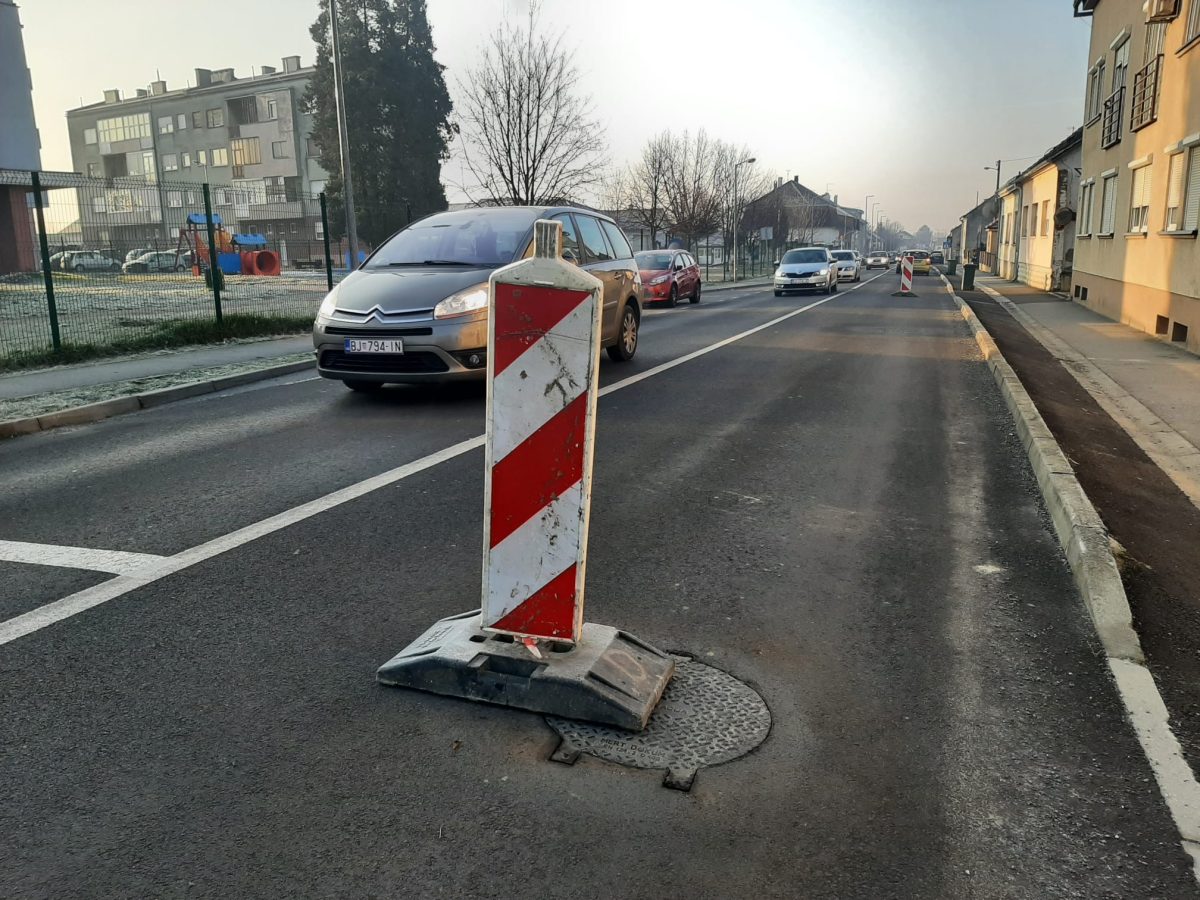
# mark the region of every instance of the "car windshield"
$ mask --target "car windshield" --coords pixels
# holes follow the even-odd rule
[[[855,258],[853,253],[848,251],[838,251],[833,253],[833,257],[838,260],[844,261],[851,260]]]
[[[929,253],[925,251],[914,251],[910,254],[916,259],[925,259],[929,258]]]
[[[668,253],[638,253],[635,256],[639,269],[648,271],[669,269],[671,265],[672,255]]]
[[[430,265],[461,265],[485,267],[495,267],[509,263],[524,252],[524,239],[539,216],[539,210],[523,208],[465,210],[437,214],[417,222],[390,238],[367,263],[367,268],[377,268]]]
[[[789,251],[783,256],[781,264],[787,265],[791,264],[822,263],[827,261],[825,250],[813,249],[798,249]]]

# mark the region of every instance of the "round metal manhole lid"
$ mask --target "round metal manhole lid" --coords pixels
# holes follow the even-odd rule
[[[545,719],[563,740],[551,759],[572,764],[581,752],[621,765],[650,769],[667,769],[664,785],[688,791],[698,769],[728,762],[749,753],[763,742],[769,733],[772,718],[763,699],[754,689],[725,672],[686,657],[675,656],[676,670],[645,730],[638,733],[557,717]]]

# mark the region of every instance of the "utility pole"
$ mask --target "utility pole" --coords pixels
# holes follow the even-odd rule
[[[996,195],[999,195],[1001,184],[1001,168],[1002,160],[998,159],[994,167],[992,166],[984,166],[985,171],[994,169],[996,172]]]
[[[867,222],[868,228],[869,230],[869,217],[870,201],[875,195],[867,194],[864,202],[863,217]],[[864,250],[868,250],[869,246],[865,246],[870,242],[864,239]]]
[[[738,195],[737,186],[738,170],[742,165],[755,163],[757,158],[751,157],[735,163],[733,171],[733,198],[732,211],[733,215],[732,230],[733,257],[732,266],[732,281],[737,282],[737,258],[738,254],[737,235],[738,213]]]
[[[337,0],[329,0],[332,57],[334,80],[334,93],[338,127],[339,151],[341,161],[343,184],[343,197],[350,258],[349,270],[356,268],[358,260],[358,245],[350,153],[339,39]]]

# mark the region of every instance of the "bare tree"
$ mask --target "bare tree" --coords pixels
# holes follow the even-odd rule
[[[657,235],[673,223],[667,188],[669,168],[674,140],[670,132],[664,132],[647,141],[642,150],[640,157],[622,173],[622,182],[625,192],[625,200],[623,207],[627,209],[630,220],[648,231],[653,245],[657,244]]]
[[[666,152],[664,188],[675,230],[683,237],[689,246],[694,246],[696,241],[717,231],[721,223],[721,190],[719,182],[718,163],[719,142],[709,138],[703,129],[693,136],[686,132],[679,136],[669,135]]]
[[[462,99],[459,106],[465,140],[464,161],[483,194],[493,203],[530,205],[566,200],[597,183],[607,149],[600,129],[593,117],[590,97],[580,92],[580,75],[572,52],[564,46],[562,33],[552,36],[538,32],[538,4],[533,3],[525,24],[504,23],[487,39],[479,52],[479,61],[459,86]]]
[[[718,187],[720,202],[720,228],[727,246],[732,244],[734,223],[738,225],[739,243],[751,243],[757,239],[758,229],[770,223],[751,225],[744,221],[747,207],[767,194],[772,189],[773,174],[758,167],[757,163],[742,162],[751,158],[749,148],[718,141],[716,152],[716,183]]]

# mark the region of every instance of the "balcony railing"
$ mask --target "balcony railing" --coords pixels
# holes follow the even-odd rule
[[[1155,121],[1157,117],[1157,101],[1163,56],[1159,53],[1144,68],[1135,75],[1131,103],[1131,130],[1136,131]]]
[[[1121,86],[1104,102],[1102,126],[1101,147],[1106,148],[1113,146],[1121,140],[1123,119],[1123,104],[1125,93],[1125,87]]]

